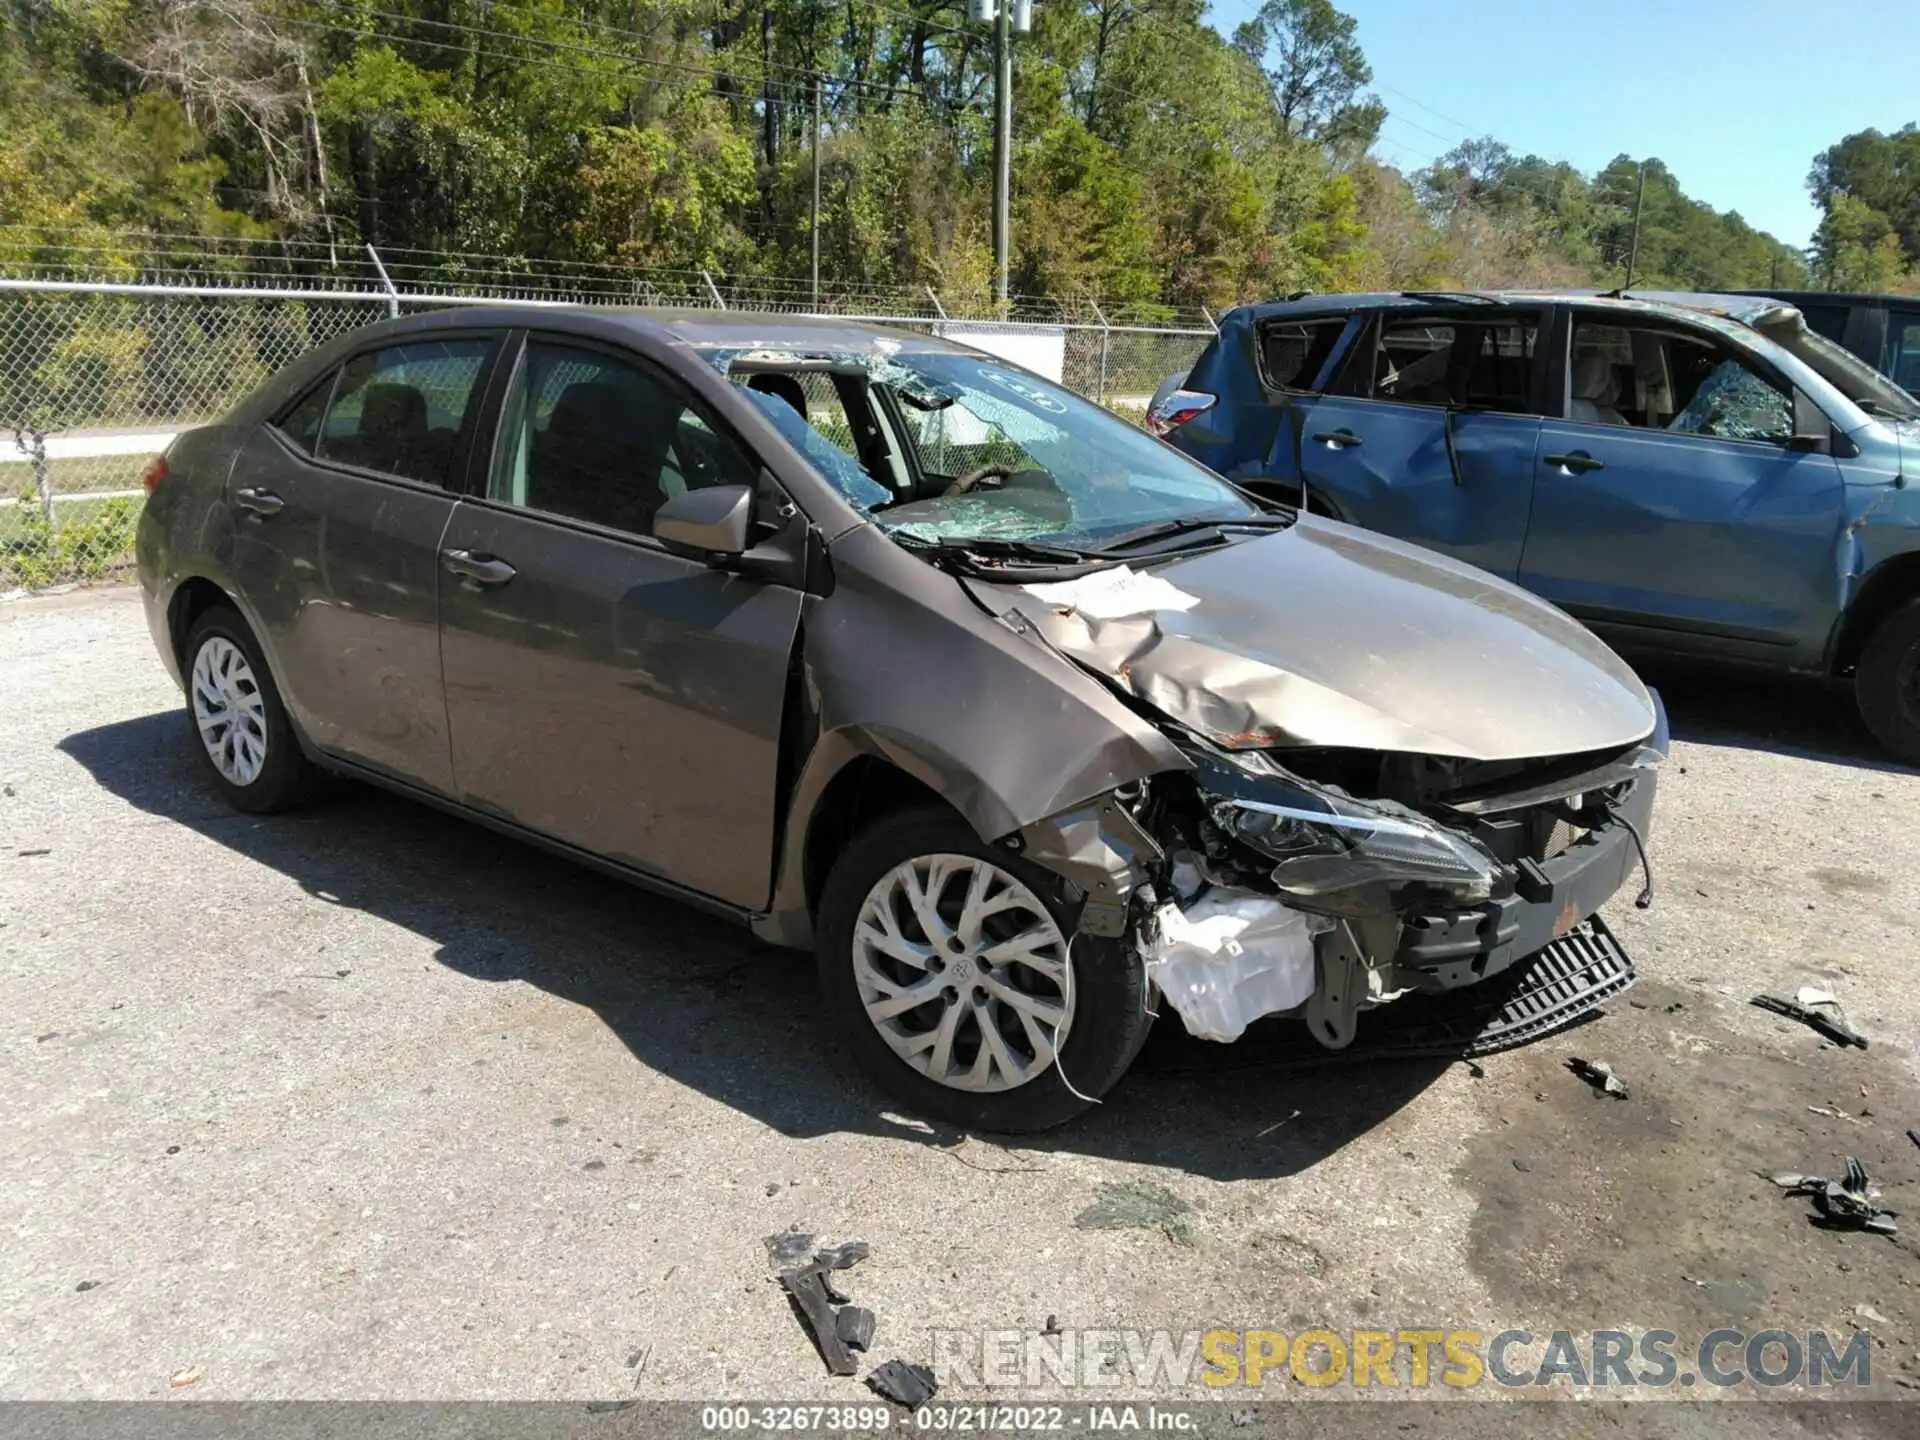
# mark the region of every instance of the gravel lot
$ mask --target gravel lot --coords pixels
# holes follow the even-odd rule
[[[1875,1392],[1920,1395],[1920,1169],[1919,987],[1920,775],[1881,760],[1842,700],[1778,686],[1659,674],[1679,736],[1656,817],[1654,909],[1615,902],[1608,917],[1639,961],[1643,982],[1596,1025],[1470,1067],[1433,1061],[1289,1071],[1262,1064],[1262,1043],[1203,1047],[1163,1024],[1131,1077],[1088,1119],[1014,1150],[903,1122],[821,1041],[809,959],[423,808],[356,787],[291,818],[235,816],[197,779],[182,718],[128,589],[0,603],[0,1395],[8,1397],[866,1399],[855,1381],[829,1380],[770,1276],[761,1237],[790,1225],[874,1247],[845,1283],[880,1316],[876,1355],[930,1359],[934,1328],[1273,1327],[1670,1328],[1689,1342],[1713,1327],[1873,1330]],[[1822,1231],[1754,1171],[1837,1172],[1848,1153],[1862,1157],[1903,1219],[1898,1239]],[[1844,1052],[1743,1002],[1818,981],[1837,990],[1873,1048]],[[1093,1230],[1074,1223],[1112,1185],[1145,1182],[1189,1208],[1161,1225]],[[1633,1087],[1629,1101],[1601,1100],[1563,1068],[1571,1054],[1606,1057]]]

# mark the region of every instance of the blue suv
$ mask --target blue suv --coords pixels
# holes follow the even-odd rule
[[[1189,375],[1164,384],[1148,414],[1149,429],[1243,487],[1447,553],[1539,592],[1628,652],[1715,660],[1816,676],[1851,685],[1868,726],[1900,758],[1920,764],[1920,493],[1909,487],[1908,462],[1920,478],[1920,403],[1843,348],[1811,330],[1795,307],[1766,297],[1634,297],[1479,292],[1307,295],[1232,310]]]

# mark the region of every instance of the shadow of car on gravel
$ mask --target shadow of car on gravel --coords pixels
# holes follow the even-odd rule
[[[232,812],[199,774],[179,712],[162,712],[75,733],[58,746],[103,787],[143,812],[176,822],[292,879],[318,901],[367,912],[434,942],[439,963],[481,982],[520,980],[596,1013],[640,1063],[791,1136],[865,1132],[944,1148],[958,1142],[958,1131],[899,1119],[824,1034],[811,956],[762,944],[735,926],[433,808],[360,785],[345,784],[309,810],[267,819]],[[1155,1028],[1137,1071],[1090,1114],[1056,1131],[1020,1139],[1021,1148],[1081,1153],[1176,1168],[1217,1180],[1278,1177],[1303,1171],[1404,1108],[1454,1062],[1444,1058],[1350,1063],[1315,1072],[1264,1062],[1297,1054],[1295,1026],[1262,1026],[1232,1047],[1192,1041],[1171,1016]]]
[[[1646,662],[1634,667],[1647,684],[1658,690],[1666,707],[1672,736],[1681,742],[1764,751],[1787,756],[1892,773],[1913,773],[1913,768],[1892,757],[1865,726],[1849,689],[1714,666],[1683,669],[1673,662]]]

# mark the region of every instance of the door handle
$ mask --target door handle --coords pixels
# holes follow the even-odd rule
[[[270,491],[252,487],[246,487],[234,491],[234,501],[241,508],[263,518],[273,516],[281,512],[285,503],[281,497]]]
[[[1604,462],[1595,459],[1585,452],[1577,450],[1559,454],[1550,454],[1543,457],[1544,463],[1570,473],[1577,473],[1605,469]]]
[[[505,561],[487,555],[478,555],[463,549],[449,549],[441,551],[441,560],[444,568],[475,587],[491,587],[505,584],[517,576],[517,570]]]
[[[1313,440],[1334,449],[1342,449],[1359,446],[1363,443],[1361,438],[1344,428],[1335,431],[1317,433],[1312,436]]]

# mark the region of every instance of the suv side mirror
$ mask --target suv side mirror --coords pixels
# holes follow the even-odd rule
[[[666,501],[653,516],[653,535],[671,549],[709,559],[729,559],[741,555],[748,547],[753,506],[753,489],[745,485],[725,485],[689,490]]]

